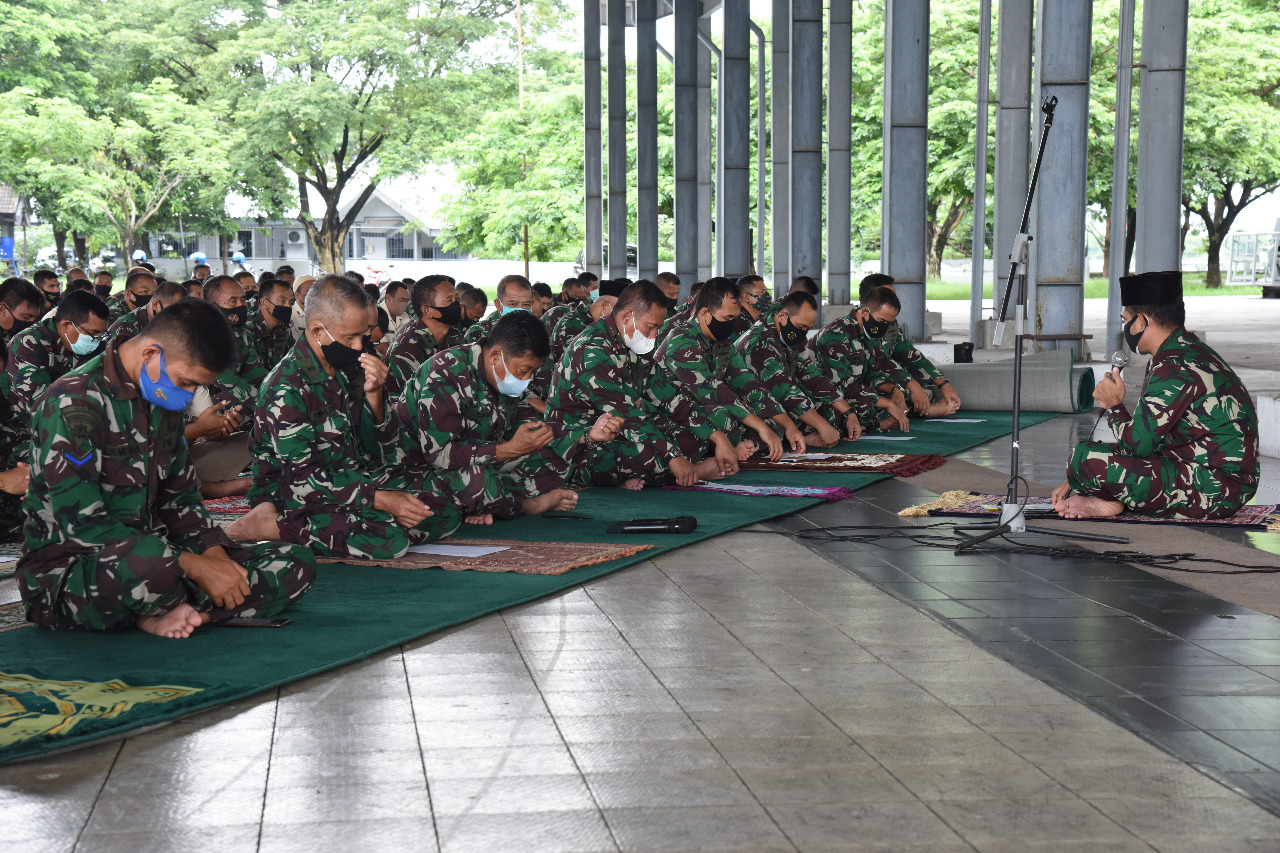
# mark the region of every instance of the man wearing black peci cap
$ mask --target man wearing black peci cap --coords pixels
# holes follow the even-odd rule
[[[1128,511],[1155,516],[1212,519],[1232,516],[1255,494],[1259,480],[1258,419],[1250,397],[1239,378],[1215,351],[1186,330],[1180,271],[1146,273],[1120,278],[1125,340],[1132,351],[1152,356],[1139,403],[1132,414],[1124,407],[1125,388],[1118,370],[1111,371],[1097,387],[1093,397],[1107,412],[1117,442],[1085,441],[1076,446],[1067,467],[1067,481],[1052,494],[1057,513],[1067,518],[1106,517]]]

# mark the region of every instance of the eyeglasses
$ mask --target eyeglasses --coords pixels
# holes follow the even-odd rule
[[[81,335],[96,342],[100,341],[105,332],[96,335],[88,332],[73,321],[71,321],[73,326],[77,331]]]

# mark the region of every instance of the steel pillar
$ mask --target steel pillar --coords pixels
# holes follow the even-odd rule
[[[756,195],[755,263],[753,272],[758,275],[763,275],[765,256],[765,236],[768,201],[766,192],[767,167],[766,162],[768,146],[766,105],[768,101],[766,73],[766,38],[764,33],[754,22],[750,22],[750,29],[757,39],[757,150]]]
[[[602,276],[603,234],[603,179],[601,125],[601,86],[600,5],[598,0],[584,0],[584,129],[585,145],[584,158],[585,230],[584,265],[588,271]]]
[[[626,126],[627,104],[627,73],[625,44],[626,0],[608,0],[608,20],[607,24],[608,58],[608,277],[612,279],[625,277],[627,270],[627,130]]]
[[[985,280],[987,175],[989,146],[988,131],[990,83],[991,18],[991,0],[981,0],[979,14],[978,98],[975,140],[973,221],[971,248],[971,295],[969,341],[979,342]]]
[[[713,249],[714,229],[718,226],[714,221],[712,155],[713,136],[712,125],[713,100],[711,91],[712,75],[712,55],[710,50],[702,41],[702,37],[710,42],[710,23],[704,18],[698,18],[696,32],[700,34],[697,53],[697,100],[698,128],[697,145],[698,215],[702,226],[698,232],[697,279],[704,281],[713,275]]]
[[[1121,0],[1117,60],[1116,120],[1114,134],[1111,211],[1109,227],[1110,241],[1108,303],[1104,352],[1110,352],[1124,349],[1121,315],[1122,310],[1119,281],[1124,272],[1129,181],[1133,56],[1134,44],[1135,0]]]
[[[929,0],[885,0],[884,155],[882,201],[882,271],[896,279],[896,292],[903,306],[898,320],[905,333],[916,340],[928,340],[925,318],[927,155],[929,16]]]
[[[697,38],[699,0],[676,0],[674,36],[674,94],[675,248],[676,274],[681,278],[682,295],[687,295],[689,288],[698,275],[699,228],[710,228],[699,215],[699,174],[698,143],[700,128],[698,113],[698,69],[700,49]]]
[[[657,0],[636,0],[637,22],[637,124],[636,129],[637,151],[637,241],[638,253],[637,274],[640,279],[655,280],[658,272],[658,153],[657,130],[657,61],[656,16]]]
[[[722,102],[718,110],[720,124],[717,131],[722,140],[721,153],[723,158],[722,177],[718,195],[722,198],[718,228],[722,238],[723,256],[716,261],[722,275],[734,278],[747,274],[751,267],[750,188],[750,25],[748,0],[724,0],[722,58],[719,70]]]
[[[830,0],[829,19],[827,121],[827,266],[828,270],[827,289],[828,302],[833,305],[851,305],[851,84],[852,62],[852,0]]]
[[[1030,149],[1033,31],[1034,5],[1026,0],[999,0],[999,26],[997,40],[997,98],[994,180],[994,218],[992,251],[994,274],[993,297],[997,312],[1008,284],[1009,258],[1025,204],[1030,174]]]
[[[1081,333],[1086,250],[1086,196],[1089,83],[1091,48],[1092,4],[1083,4],[1076,0],[1040,0],[1036,42],[1037,104],[1052,96],[1059,98],[1054,124],[1044,158],[1035,200],[1035,222],[1030,281],[1036,285],[1027,302],[1035,308],[1032,327],[1038,334],[1076,334]],[[1044,348],[1072,347],[1075,341],[1047,342]],[[1036,132],[1039,137],[1043,115],[1037,108]]]
[[[772,0],[771,102],[770,109],[772,158],[771,211],[770,243],[773,291],[776,297],[789,290],[790,280],[790,100],[790,73],[791,5],[790,0]]]
[[[1145,0],[1143,5],[1142,70],[1140,75],[1137,199],[1136,271],[1141,272],[1181,269],[1182,172],[1186,76],[1188,0]]]
[[[791,0],[791,101],[791,276],[807,275],[821,283],[823,270],[822,205],[823,179],[823,0]]]

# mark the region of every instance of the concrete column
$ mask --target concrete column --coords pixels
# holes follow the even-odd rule
[[[696,37],[700,0],[676,0],[674,36],[674,104],[675,256],[676,270],[685,293],[698,275],[698,252],[700,228],[710,228],[709,223],[703,223],[698,211],[699,175],[698,142],[700,130],[698,111],[698,72],[700,48]]]
[[[925,313],[927,154],[929,15],[929,0],[886,0],[885,14],[884,155],[882,201],[882,271],[896,279],[896,290],[903,307],[898,319],[907,334],[919,342],[929,339]]]
[[[716,132],[722,139],[723,177],[718,191],[723,200],[717,225],[722,238],[723,256],[717,263],[723,275],[734,278],[747,274],[751,267],[750,186],[750,25],[748,0],[725,0],[723,8],[722,62],[719,70],[722,100],[718,113],[720,124]]]
[[[757,133],[756,205],[755,254],[755,266],[753,272],[758,275],[763,275],[765,260],[765,239],[768,201],[766,192],[768,139],[767,130],[767,67],[765,51],[766,38],[762,30],[752,21],[750,25],[751,32],[757,37]]]
[[[1119,281],[1124,269],[1129,181],[1133,56],[1134,42],[1135,0],[1121,0],[1117,62],[1117,86],[1113,157],[1111,219],[1109,224],[1110,242],[1108,305],[1106,320],[1106,339],[1101,348],[1104,355],[1124,348],[1121,315],[1122,310]]]
[[[713,100],[711,91],[712,75],[712,55],[706,45],[699,41],[697,53],[697,103],[698,125],[697,148],[698,216],[702,226],[698,232],[697,279],[704,281],[713,275],[713,234],[714,221],[712,155],[712,122]],[[710,41],[710,24],[705,18],[698,18],[697,31]],[[687,286],[682,280],[682,287]]]
[[[587,270],[603,276],[602,262],[603,248],[603,187],[601,113],[601,86],[600,5],[598,0],[584,0],[584,112],[585,162],[584,188],[585,200],[585,231],[584,264]]]
[[[1188,0],[1147,0],[1143,3],[1142,68],[1140,75],[1137,199],[1136,271],[1141,272],[1181,269],[1180,229],[1181,225],[1182,173],[1186,75]]]
[[[770,246],[771,250],[773,291],[775,296],[783,294],[790,288],[790,75],[789,57],[791,34],[791,0],[773,0],[772,7],[771,95],[771,127],[772,165]]]
[[[626,275],[627,249],[627,131],[626,124],[627,102],[627,74],[625,44],[626,0],[608,0],[608,212],[609,278],[620,278]]]
[[[823,0],[792,0],[791,65],[791,276],[808,275],[821,283],[823,264],[822,216],[823,162]]]
[[[1086,182],[1092,5],[1072,0],[1040,0],[1036,42],[1037,106],[1050,97],[1058,97],[1057,111],[1043,161],[1035,201],[1035,226],[1031,270],[1035,289],[1028,303],[1034,307],[1031,328],[1038,334],[1075,334],[1081,332],[1086,243]],[[1053,349],[1077,346],[1076,341],[1049,342],[1042,348]],[[1044,115],[1036,110],[1036,130],[1038,138]]]
[[[637,212],[638,278],[655,280],[658,272],[658,174],[656,0],[637,0],[637,125],[636,129],[637,151]]]
[[[971,246],[971,296],[969,341],[979,342],[985,280],[985,254],[987,178],[989,143],[988,135],[991,33],[991,0],[980,0],[977,121],[975,139],[973,222]]]
[[[851,120],[852,0],[830,0],[829,22],[827,120],[828,145],[827,162],[827,232],[828,302],[833,305],[851,305]]]
[[[1008,284],[1009,258],[1025,205],[1030,172],[1031,92],[1032,84],[1033,23],[1034,5],[1026,0],[999,0],[997,51],[997,73],[996,151],[994,171],[994,216],[992,253],[995,279],[993,291],[995,309],[997,313]]]

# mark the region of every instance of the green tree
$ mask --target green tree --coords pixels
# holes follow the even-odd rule
[[[1280,40],[1280,12],[1273,4],[1236,0],[1203,0],[1192,5],[1189,32],[1186,119],[1184,150],[1184,206],[1189,213],[1199,218],[1205,227],[1208,262],[1206,284],[1212,288],[1221,286],[1221,247],[1243,208],[1280,187]]]

